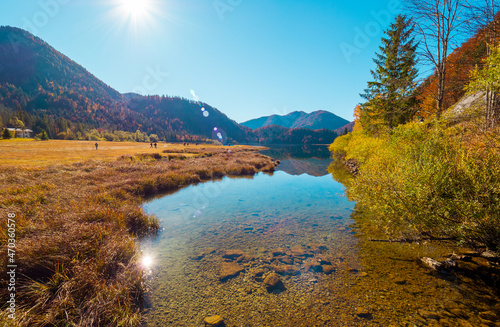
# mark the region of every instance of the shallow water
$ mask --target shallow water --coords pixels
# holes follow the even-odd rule
[[[498,313],[498,297],[494,289],[467,275],[433,273],[418,264],[416,260],[424,255],[439,259],[456,248],[446,244],[409,244],[370,242],[369,217],[354,210],[356,206],[345,197],[343,186],[332,179],[331,175],[322,175],[317,163],[328,159],[319,157],[307,159],[288,154],[277,156],[281,161],[296,160],[293,172],[276,171],[273,175],[259,174],[252,178],[229,179],[196,185],[144,204],[146,212],[157,215],[164,229],[154,240],[144,241],[141,246],[151,268],[150,280],[151,284],[150,308],[146,316],[147,326],[204,326],[203,318],[213,315],[223,316],[226,326],[464,326],[498,325],[492,320]],[[274,270],[281,272],[282,288],[266,289],[263,279]],[[221,281],[219,274],[224,262],[231,262],[243,271]],[[465,271],[470,265],[488,264],[475,257],[473,263],[458,263]],[[241,250],[231,254],[230,250]]]

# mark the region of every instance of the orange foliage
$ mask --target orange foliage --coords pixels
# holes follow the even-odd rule
[[[445,97],[443,105],[443,109],[445,110],[457,102],[465,93],[464,88],[469,82],[470,71],[478,65],[481,65],[482,60],[486,57],[487,51],[486,43],[484,33],[480,32],[452,52],[447,59],[447,68]],[[427,78],[425,82],[419,87],[417,98],[419,100],[421,108],[417,115],[426,118],[436,113],[436,102],[435,97],[437,93],[437,76],[434,74]]]

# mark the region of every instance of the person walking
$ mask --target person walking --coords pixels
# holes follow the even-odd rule
[[[95,145],[97,151],[98,149],[98,143],[96,141]]]

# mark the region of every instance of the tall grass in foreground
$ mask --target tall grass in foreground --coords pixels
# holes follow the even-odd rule
[[[364,208],[376,213],[378,225],[384,228],[390,235],[406,237],[415,234],[451,238],[472,246],[485,246],[500,253],[500,155],[497,147],[485,144],[485,137],[478,137],[472,126],[461,125],[448,128],[435,123],[429,124],[409,124],[395,128],[389,137],[374,137],[359,131],[337,139],[330,148],[333,153],[348,159],[357,159],[360,165],[360,174],[349,181],[348,194]],[[498,140],[487,138],[497,144]]]
[[[0,166],[0,215],[5,218],[10,211],[16,214],[16,234],[17,238],[16,261],[18,265],[16,321],[9,320],[5,310],[8,297],[6,276],[0,280],[0,325],[37,326],[139,326],[141,321],[141,307],[144,301],[145,287],[136,241],[138,237],[156,232],[159,227],[158,219],[144,214],[140,207],[142,197],[178,189],[187,185],[209,179],[230,175],[254,174],[259,171],[273,171],[274,165],[271,159],[245,148],[231,148],[231,154],[224,148],[210,148],[204,149],[198,148],[176,159],[160,153],[122,156],[115,160],[92,160],[43,166],[14,167],[10,166]],[[0,243],[7,244],[6,223],[3,219],[0,224]],[[0,249],[0,265],[6,268],[7,252],[3,245]]]

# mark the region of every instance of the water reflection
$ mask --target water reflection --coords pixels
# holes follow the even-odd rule
[[[305,164],[300,176],[279,171],[272,176],[260,174],[251,179],[229,179],[192,186],[144,205],[145,210],[158,216],[164,230],[157,238],[143,242],[144,264],[151,267],[151,309],[146,316],[147,326],[203,326],[203,318],[215,315],[221,315],[228,326],[495,326],[500,310],[498,303],[498,278],[485,282],[466,272],[482,265],[488,275],[488,263],[482,258],[474,258],[469,262],[460,262],[457,272],[447,274],[435,273],[419,265],[418,258],[426,256],[441,260],[454,251],[458,253],[463,250],[449,244],[425,242],[407,244],[401,243],[371,242],[370,238],[382,238],[368,213],[357,210],[344,194],[345,188],[328,174],[316,178],[310,164]],[[331,159],[325,158],[325,147],[307,148],[308,154],[300,154],[301,147],[288,147],[284,149],[271,149],[266,153],[282,161],[297,160],[305,163]],[[328,167],[335,179],[347,184],[351,175],[334,162]],[[268,288],[272,281],[266,280],[275,271],[284,287]]]
[[[357,242],[348,226],[354,204],[344,197],[344,187],[329,176],[313,177],[308,175],[294,176],[278,171],[272,176],[260,174],[253,179],[225,179],[189,187],[169,196],[146,203],[144,207],[147,212],[157,215],[165,229],[156,240],[144,243],[142,247],[146,252],[155,254],[152,283],[151,310],[148,316],[148,326],[202,326],[203,318],[214,314],[223,316],[228,326],[315,326],[318,321],[327,322],[356,306],[356,299],[332,298],[331,294],[338,293],[344,286],[344,280],[339,277],[343,272],[355,279],[362,270],[357,261],[355,247]],[[283,288],[269,288],[265,280],[273,271],[278,272]]]
[[[327,145],[288,145],[286,146],[270,146],[268,150],[262,151],[262,153],[282,162],[277,168],[278,171],[283,171],[291,175],[297,175],[306,174],[318,177],[328,175],[328,167],[332,161],[330,158],[330,153]]]

